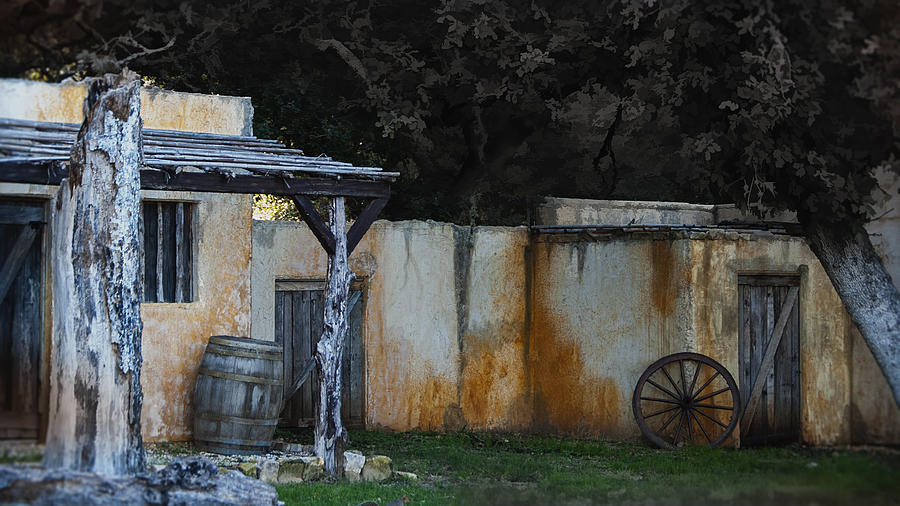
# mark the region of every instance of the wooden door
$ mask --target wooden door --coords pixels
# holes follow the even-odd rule
[[[0,201],[0,264],[0,438],[37,438],[39,429],[40,375],[42,354],[43,314],[42,253],[42,223],[44,219],[43,204],[38,201]]]
[[[742,445],[778,444],[798,441],[800,434],[799,299],[796,294],[789,298],[791,290],[797,292],[800,281],[799,276],[742,275],[738,280],[740,307],[739,354],[739,379],[743,406],[747,407],[750,402],[751,390],[760,373],[761,366],[767,366],[760,379],[762,383],[753,414],[746,413],[741,436]],[[765,361],[765,353],[769,341],[780,329],[777,325],[783,312],[787,312],[773,360]]]
[[[284,381],[286,391],[312,355],[324,329],[324,290],[321,283],[292,282],[279,282],[276,286],[275,311],[275,340],[284,345]],[[350,291],[349,325],[342,364],[342,415],[345,426],[354,427],[363,427],[364,390],[363,377],[364,362],[362,322],[363,312],[363,296],[358,286]],[[286,427],[304,427],[314,425],[315,403],[318,398],[317,375],[314,369],[308,379],[286,403],[279,424]]]

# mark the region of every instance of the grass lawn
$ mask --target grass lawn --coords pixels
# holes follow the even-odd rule
[[[356,505],[370,500],[380,505],[405,497],[412,504],[720,504],[896,504],[900,505],[900,453],[893,451],[828,450],[797,447],[734,450],[691,447],[676,451],[657,450],[640,443],[625,443],[512,434],[480,433],[394,433],[350,431],[351,447],[367,454],[384,454],[393,458],[395,470],[414,472],[420,477],[416,483],[399,478],[384,484],[337,482],[278,486],[279,498],[287,504],[319,504]],[[308,432],[292,435],[297,441],[309,443],[312,437]]]

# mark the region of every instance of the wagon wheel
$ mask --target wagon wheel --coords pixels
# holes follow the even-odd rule
[[[706,356],[694,353],[676,353],[659,359],[645,370],[635,388],[632,405],[635,418],[643,434],[659,447],[670,448],[688,444],[695,444],[715,446],[723,442],[732,432],[740,418],[740,395],[732,376],[722,365]]]

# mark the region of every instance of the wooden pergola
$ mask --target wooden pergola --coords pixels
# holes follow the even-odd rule
[[[346,330],[346,306],[351,276],[347,259],[386,204],[390,194],[390,185],[400,174],[375,167],[358,167],[323,156],[310,157],[275,140],[244,136],[148,129],[141,130],[137,119],[116,116],[120,133],[133,129],[140,132],[140,140],[123,140],[138,150],[140,188],[144,190],[249,194],[270,194],[290,197],[304,220],[329,256],[325,308],[325,331],[315,357],[320,369],[321,393],[316,428],[316,452],[325,458],[326,470],[334,474],[342,472],[345,433],[340,420],[340,410],[334,411],[335,398],[340,404],[340,392],[333,391],[340,374],[335,362],[343,345],[337,338]],[[70,174],[76,151],[87,152],[85,141],[95,120],[100,124],[111,119],[96,119],[95,112],[117,104],[106,105],[106,94],[128,89],[133,104],[136,89],[132,83],[119,88],[98,84],[91,87],[86,103],[92,112],[83,125],[27,121],[0,117],[0,182],[59,186]],[[347,230],[344,202],[345,197],[366,199],[370,202]],[[331,198],[330,216],[322,217],[310,198],[323,197]],[[5,266],[0,266],[0,279],[15,275],[17,254],[10,254]],[[18,240],[26,251],[32,242],[25,237]],[[122,468],[134,470],[134,462]]]
[[[326,156],[308,157],[301,150],[288,148],[276,140],[252,137],[166,130],[143,129],[144,163],[140,172],[141,188],[147,190],[278,195],[292,197],[301,216],[329,255],[333,255],[335,241],[325,221],[312,204],[310,197],[351,197],[371,200],[347,233],[348,255],[353,250],[384,207],[390,195],[390,185],[400,174],[372,167],[359,167],[333,160]],[[76,124],[39,122],[0,118],[0,182],[57,185],[67,176],[70,152],[80,126]]]

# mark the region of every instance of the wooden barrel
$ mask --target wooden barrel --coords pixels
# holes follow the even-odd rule
[[[202,360],[194,391],[194,445],[203,450],[227,454],[249,454],[264,453],[269,449],[282,405],[283,377],[282,348],[280,344],[241,337],[221,336],[211,336]]]

